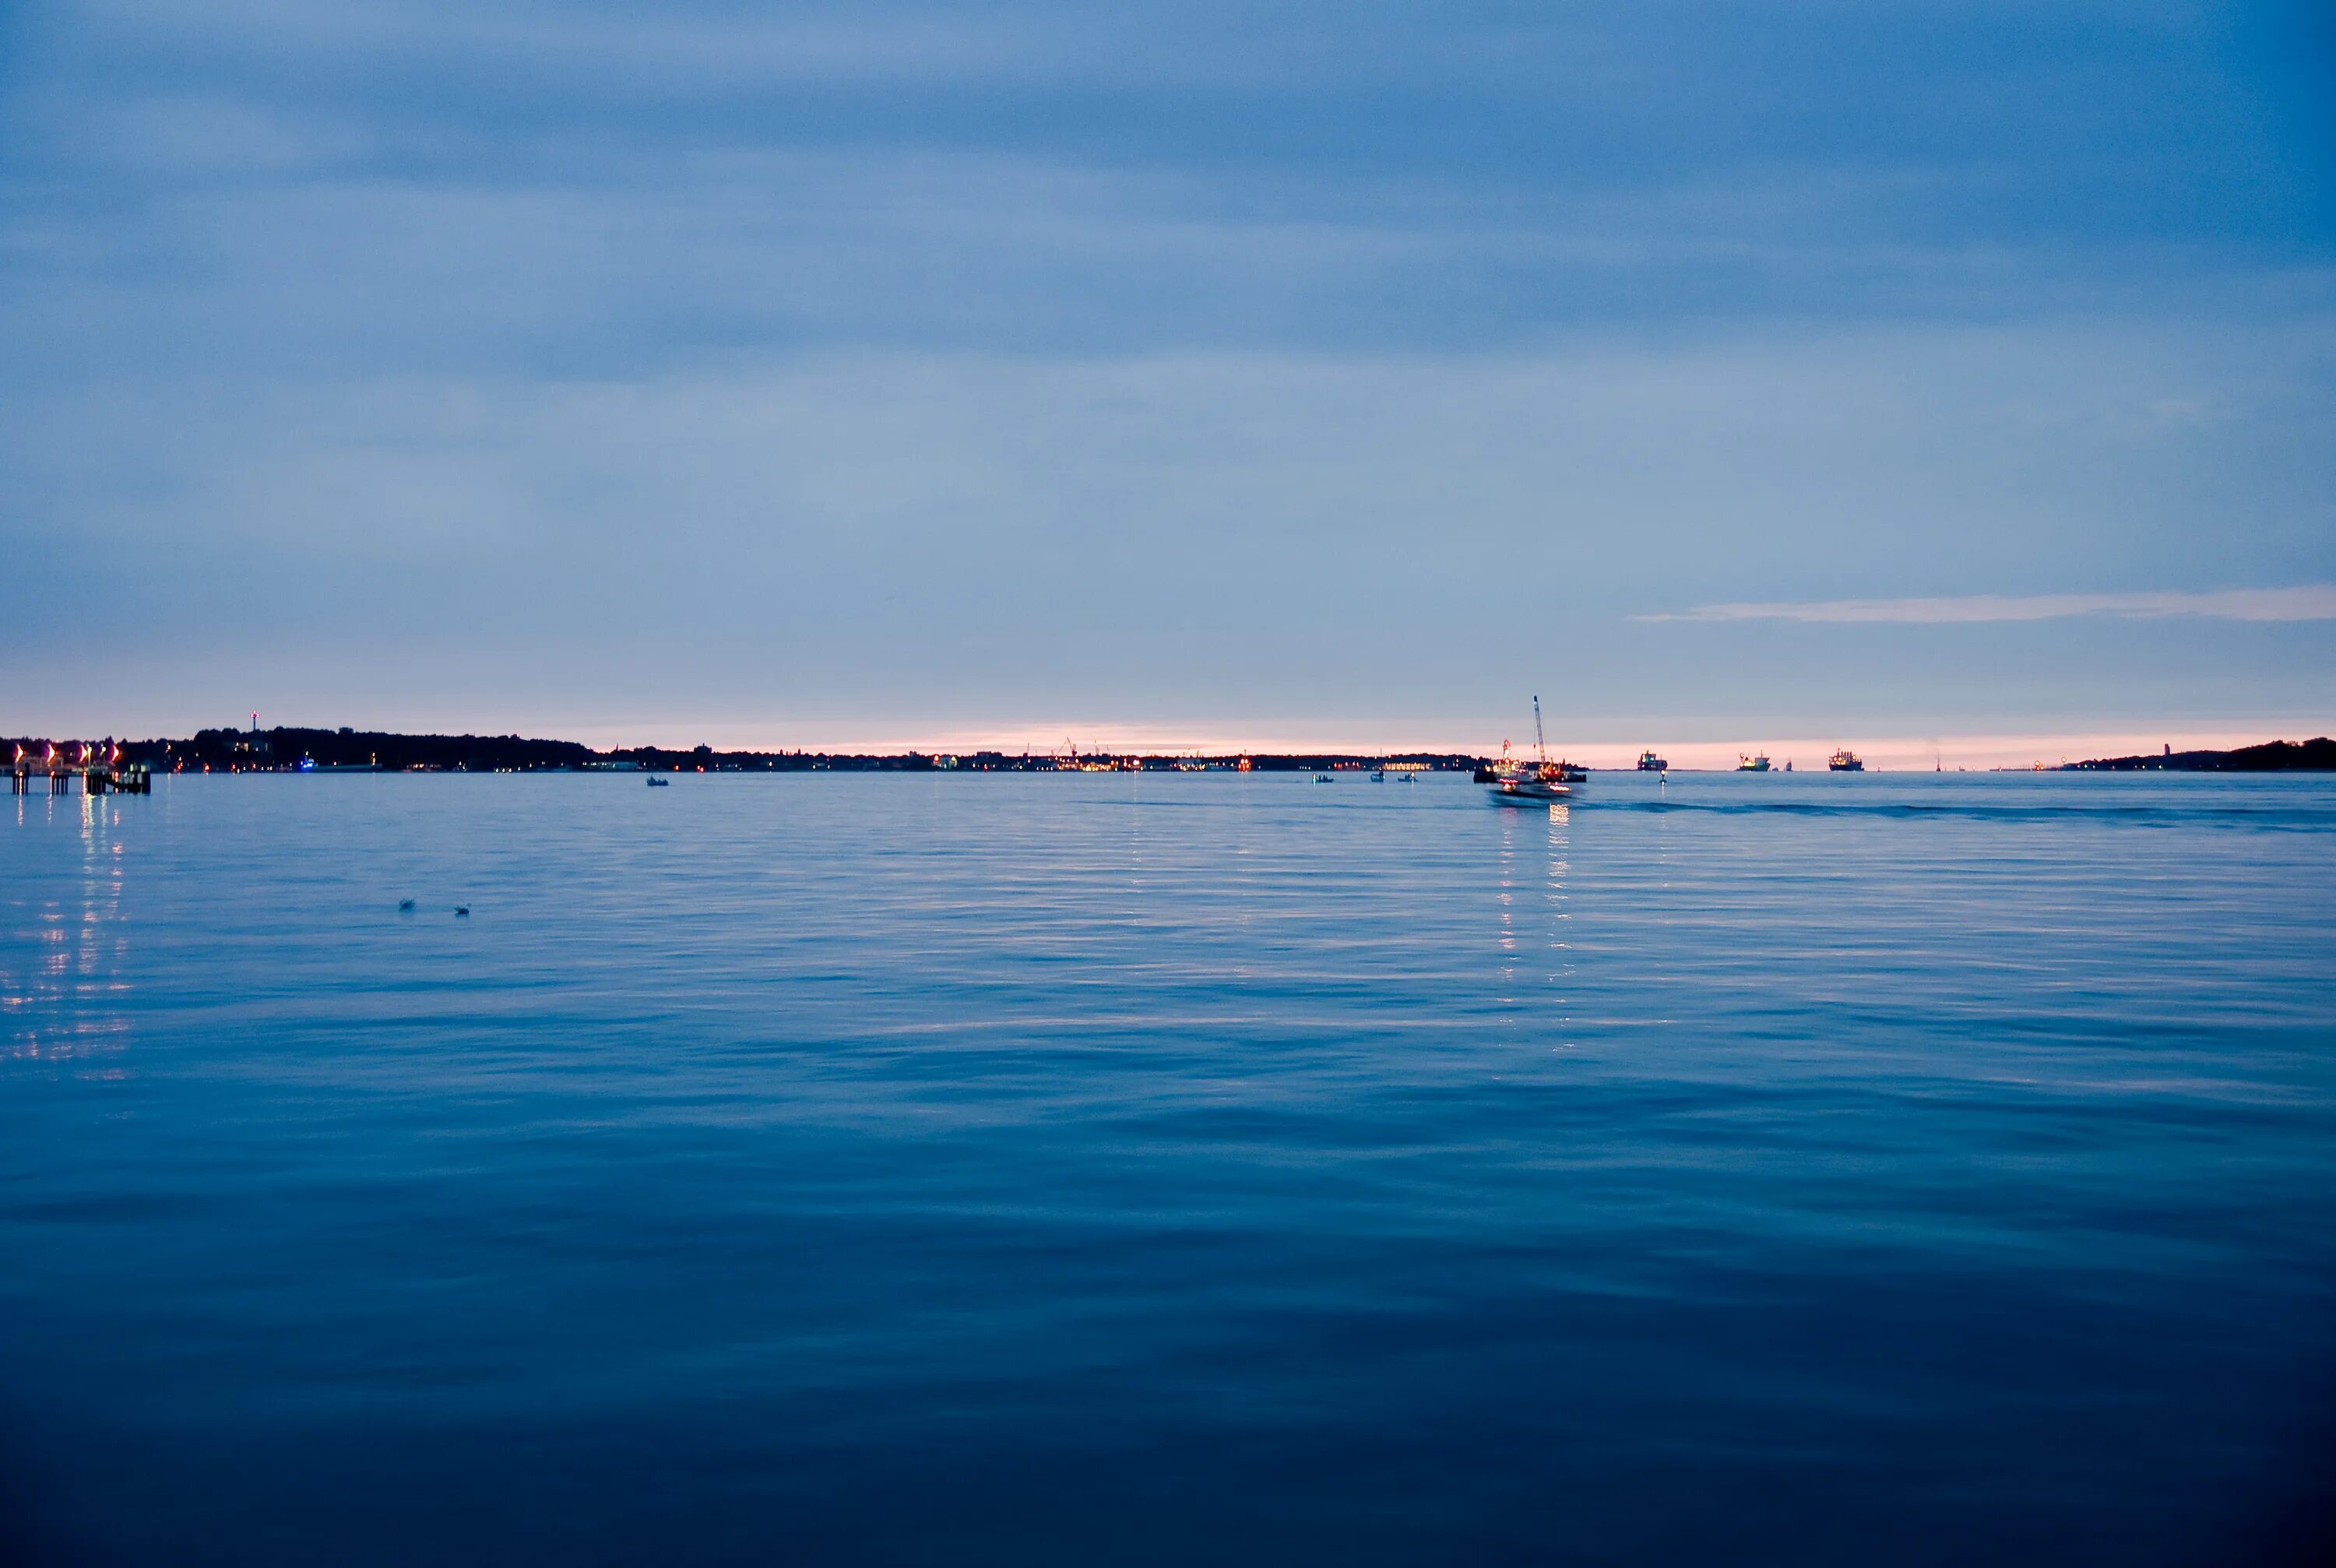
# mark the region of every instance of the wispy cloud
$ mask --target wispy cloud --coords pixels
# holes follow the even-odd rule
[[[2092,594],[1987,595],[1788,602],[1742,602],[1705,605],[1680,611],[1644,614],[1631,618],[1641,621],[1721,621],[1782,620],[1823,623],[1946,624],[2029,621],[2085,617],[2142,618],[2189,617],[2264,622],[2336,619],[2336,582],[2281,588]]]

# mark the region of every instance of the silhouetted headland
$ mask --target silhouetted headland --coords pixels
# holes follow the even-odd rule
[[[2095,759],[2063,765],[2066,771],[2183,771],[2218,772],[2336,771],[2336,739],[2323,736],[2299,743],[2279,740],[2232,750],[2196,750],[2174,753],[2169,745],[2162,754]]]

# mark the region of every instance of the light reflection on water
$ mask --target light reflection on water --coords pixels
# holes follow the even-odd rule
[[[391,1562],[457,1554],[550,1562],[1543,1558],[1963,1561],[2078,1542],[2120,1562],[2245,1556],[2293,1504],[2336,1357],[2336,945],[2326,908],[2336,788],[2317,780],[1598,776],[1569,808],[1496,811],[1457,779],[1395,789],[1262,776],[688,778],[159,779],[152,798],[19,801],[0,856],[0,1431],[29,1523],[90,1561]]]
[[[120,1047],[132,1026],[119,1003],[129,988],[129,930],[120,916],[124,874],[117,803],[103,796],[44,794],[40,823],[44,828],[61,827],[60,812],[77,814],[78,836],[72,874],[62,879],[63,894],[34,905],[23,896],[26,882],[14,878],[6,906],[14,939],[0,947],[0,1027],[5,1027],[5,1056],[58,1060]],[[18,829],[30,826],[29,795],[16,795]]]

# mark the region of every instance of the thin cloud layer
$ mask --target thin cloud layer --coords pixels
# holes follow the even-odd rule
[[[2296,622],[2336,619],[2336,584],[2320,583],[2282,588],[2091,594],[1990,595],[1789,602],[1711,604],[1684,610],[1635,616],[1634,620],[1715,622],[1775,620],[1824,623],[1943,624],[2037,621],[2081,617],[2159,618],[2195,617],[2255,622]]]

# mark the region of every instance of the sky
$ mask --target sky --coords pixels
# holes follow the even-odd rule
[[[1552,740],[1587,757],[1832,745],[1981,762],[2336,730],[2336,20],[2321,6],[2018,1],[1217,5],[482,5],[473,0],[0,4],[0,733],[155,735],[242,720],[763,746],[1495,745],[1546,707]]]

